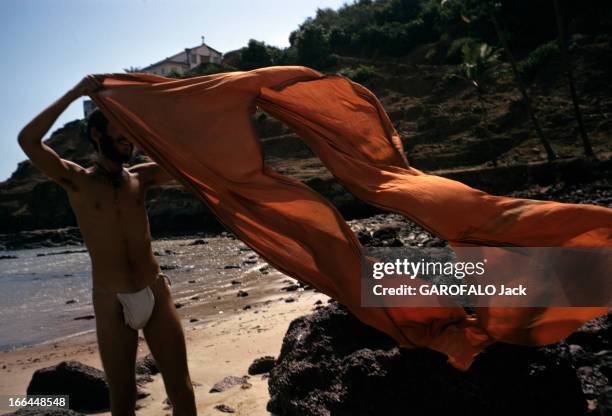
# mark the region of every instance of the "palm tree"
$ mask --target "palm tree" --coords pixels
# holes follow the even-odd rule
[[[564,28],[560,6],[557,0],[553,0],[554,5],[560,45],[566,73],[568,80],[571,95],[573,103],[574,111],[582,141],[584,150],[586,157],[595,158],[595,156],[588,136],[584,125],[576,91],[570,57],[568,50],[567,39]]]
[[[131,73],[140,72],[141,70],[140,68],[132,66],[131,66],[127,68],[124,68],[124,71],[127,73]]]
[[[523,100],[537,135],[546,151],[548,160],[552,161],[556,159],[556,156],[545,133],[542,129],[532,107],[530,98],[517,66],[517,62],[510,49],[504,33],[498,20],[495,11],[491,8],[489,16],[493,24],[498,37],[509,61],[518,87],[523,97]]]
[[[499,60],[499,52],[485,43],[475,44],[465,43],[462,48],[463,60],[463,66],[465,77],[475,88],[477,93],[480,106],[480,123],[484,133],[487,137],[490,148],[492,151],[492,136],[487,126],[488,122],[488,114],[486,104],[484,97],[486,84],[493,80],[492,71]],[[495,156],[492,156],[493,165],[497,167],[497,160]]]
[[[515,80],[523,98],[526,108],[535,130],[546,152],[549,161],[555,160],[556,156],[551,146],[547,136],[541,127],[533,109],[530,98],[517,66],[517,62],[511,51],[504,32],[496,16],[496,5],[492,2],[488,1],[484,3],[483,10],[486,10],[486,15],[492,22],[498,38],[505,52],[512,69]],[[463,13],[462,18],[466,23],[471,22],[467,15]],[[443,6],[450,0],[441,0],[441,5]]]

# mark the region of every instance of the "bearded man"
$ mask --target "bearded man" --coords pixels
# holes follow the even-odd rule
[[[148,188],[173,179],[155,163],[145,163],[127,168],[123,166],[133,157],[134,146],[98,109],[89,116],[86,133],[96,152],[96,159],[93,166],[86,168],[58,156],[42,139],[62,112],[77,98],[93,93],[101,88],[104,75],[89,75],[36,117],[20,131],[18,142],[34,166],[65,189],[90,256],[92,267],[92,295],[99,352],[110,390],[111,411],[113,416],[134,415],[136,397],[135,364],[138,342],[138,330],[142,329],[147,343],[162,375],[168,397],[173,407],[173,415],[196,415],[195,399],[187,364],[185,337],[170,291],[170,280],[161,270],[152,250],[150,229],[145,206],[145,195]]]

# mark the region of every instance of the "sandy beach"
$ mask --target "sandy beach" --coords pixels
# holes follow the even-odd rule
[[[268,355],[278,356],[287,327],[292,320],[313,310],[318,300],[327,301],[328,297],[312,290],[282,290],[296,282],[281,273],[253,260],[253,253],[239,241],[228,238],[207,238],[207,244],[187,246],[194,239],[182,240],[155,241],[156,250],[183,248],[183,256],[190,246],[194,255],[217,243],[226,244],[243,259],[253,267],[238,274],[240,278],[230,282],[226,277],[216,291],[211,292],[210,279],[204,279],[196,273],[190,273],[191,292],[187,298],[185,287],[173,284],[173,295],[178,305],[186,337],[189,369],[194,385],[199,415],[223,414],[214,407],[222,403],[234,409],[236,415],[267,415],[268,388],[266,376],[258,375],[249,377],[250,387],[235,386],[221,393],[208,393],[212,386],[227,376],[246,376],[249,365],[257,358]],[[0,353],[0,395],[25,394],[32,375],[37,369],[54,365],[67,360],[75,360],[102,370],[94,331],[90,331],[84,334],[53,342]],[[141,389],[150,395],[137,402],[140,415],[172,414],[165,401],[167,397],[161,375],[157,374],[153,378],[153,382],[142,385]],[[141,332],[137,357],[146,356],[149,352]],[[237,296],[238,289],[247,292],[249,296]],[[178,271],[172,270],[167,273],[172,277]],[[202,256],[204,262],[213,260]],[[12,409],[2,408],[1,413]]]

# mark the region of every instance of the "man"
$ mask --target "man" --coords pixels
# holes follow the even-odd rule
[[[92,295],[96,321],[96,330],[101,360],[110,388],[111,410],[113,416],[134,415],[136,394],[135,363],[138,341],[138,329],[142,328],[147,343],[162,375],[168,396],[173,406],[173,415],[196,415],[196,408],[194,394],[187,366],[185,338],[178,314],[171,296],[168,277],[162,274],[152,251],[149,225],[144,203],[146,190],[151,186],[172,180],[170,176],[155,163],[145,163],[126,169],[123,165],[131,159],[135,147],[97,110],[89,117],[87,133],[96,151],[96,160],[94,166],[87,168],[59,157],[56,152],[42,142],[43,137],[66,107],[77,98],[90,94],[100,89],[104,75],[87,75],[81,82],[32,120],[19,134],[19,143],[33,165],[64,188],[67,193],[91,259],[93,286]]]

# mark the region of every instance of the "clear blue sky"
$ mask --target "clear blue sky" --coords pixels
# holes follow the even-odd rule
[[[288,35],[309,16],[314,16],[317,8],[339,8],[346,0],[74,0],[0,0],[0,49],[2,56],[0,75],[2,82],[2,110],[0,114],[0,181],[6,180],[25,156],[15,140],[20,129],[36,115],[74,85],[85,75],[90,73],[121,72],[130,66],[143,67],[189,47],[199,45],[203,34],[207,44],[223,53],[244,46],[252,38],[277,46],[288,46]],[[47,135],[67,122],[82,117],[82,100],[78,100],[67,109]]]

